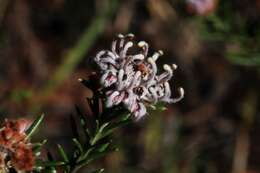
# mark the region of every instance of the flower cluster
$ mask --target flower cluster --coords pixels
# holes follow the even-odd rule
[[[8,171],[10,168],[14,168],[17,172],[22,171],[31,171],[33,167],[34,163],[34,157],[31,145],[28,141],[26,137],[25,130],[26,130],[28,126],[28,122],[25,120],[21,119],[16,121],[5,120],[3,126],[0,130],[0,172],[10,172]]]
[[[187,0],[187,8],[189,12],[194,13],[200,15],[207,15],[215,10],[217,5],[217,0]]]
[[[155,52],[152,56],[148,57],[148,44],[144,41],[137,42],[137,47],[141,50],[136,54],[130,49],[135,46],[133,40],[134,34],[123,35],[119,34],[117,39],[113,41],[111,50],[102,50],[96,55],[95,60],[101,70],[102,76],[100,81],[103,88],[107,90],[106,94],[107,98],[106,106],[111,107],[117,105],[122,104],[133,114],[135,118],[139,119],[146,114],[146,109],[145,105],[151,106],[158,102],[176,103],[184,97],[184,90],[179,87],[179,97],[175,98],[171,98],[171,93],[170,86],[168,82],[173,77],[173,71],[178,67],[174,64],[170,66],[166,64],[163,67],[165,72],[157,76],[157,69],[156,60],[164,53],[161,51]]]

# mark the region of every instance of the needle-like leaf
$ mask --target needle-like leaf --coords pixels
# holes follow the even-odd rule
[[[30,138],[37,129],[43,120],[45,115],[43,114],[41,114],[41,115],[37,117],[37,118],[26,131],[27,136],[26,137],[27,139]]]

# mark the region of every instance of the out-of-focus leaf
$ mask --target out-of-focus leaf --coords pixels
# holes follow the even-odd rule
[[[76,120],[74,116],[72,115],[70,115],[70,119],[71,129],[74,136],[74,137],[79,139],[80,135],[78,131],[78,128]]]
[[[27,139],[31,137],[32,135],[37,129],[41,122],[42,122],[45,115],[43,114],[41,114],[41,115],[37,117],[37,118],[32,124],[26,131],[27,136],[26,137]]]
[[[31,98],[33,94],[31,90],[27,89],[16,89],[12,91],[10,95],[10,99],[16,102],[20,102],[26,99]]]
[[[227,55],[227,59],[231,62],[238,65],[247,66],[260,66],[260,54],[254,54],[254,55],[244,52],[245,53],[239,52],[228,52]]]
[[[104,172],[104,171],[103,167],[102,169],[99,169],[88,173],[100,173]]]

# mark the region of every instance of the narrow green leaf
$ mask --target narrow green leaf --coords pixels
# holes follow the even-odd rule
[[[83,129],[83,132],[87,140],[89,140],[91,137],[91,133],[87,126],[88,126],[87,124],[87,120],[88,120],[86,116],[86,115],[83,114],[78,106],[74,106],[76,107],[76,112],[79,117],[80,121],[81,128]]]
[[[37,162],[36,160],[36,166],[39,167],[51,167],[62,166],[66,164],[65,162],[57,161],[42,161],[38,160]]]
[[[94,145],[101,139],[106,136],[103,135],[103,133],[104,129],[110,124],[108,123],[103,123],[105,124],[101,125],[99,129],[97,129],[95,136],[90,140],[90,144],[93,146]],[[99,125],[99,124],[97,124],[97,128]],[[96,122],[98,123],[98,121]]]
[[[69,163],[69,159],[65,151],[61,145],[59,144],[57,144],[58,148],[58,150],[63,159],[65,163]],[[70,168],[70,167],[68,164],[65,168],[66,172],[69,172]]]
[[[103,138],[109,135],[117,129],[126,125],[132,121],[129,117],[128,119],[127,119],[117,122],[114,123],[109,126],[106,127],[108,128],[105,128],[103,134],[102,132],[101,138]]]
[[[86,159],[91,152],[95,149],[95,147],[91,147],[93,148],[90,148],[86,151],[82,157],[82,159],[80,160],[82,160]]]
[[[45,145],[47,142],[47,140],[43,140],[42,142],[38,143],[34,143],[32,149],[34,153],[39,153],[43,145]]]
[[[102,133],[105,128],[106,127],[111,123],[105,123],[101,126],[100,127],[98,131],[98,133]]]
[[[163,111],[164,111],[168,108],[166,108],[164,103],[160,102],[155,105],[156,109],[156,110]]]
[[[111,152],[116,151],[116,149],[115,148],[111,149],[108,149],[102,152],[97,152],[99,151],[91,153],[88,157],[88,158],[85,159],[80,161],[78,164],[80,165],[84,165],[89,163],[95,160],[105,156],[107,154]]]
[[[90,145],[92,145],[92,146],[96,144],[102,137],[101,138],[101,133],[98,133],[94,136],[95,137],[90,140]]]
[[[66,153],[63,148],[60,144],[57,144],[58,150],[60,154],[65,162],[69,162],[69,159]]]
[[[98,150],[99,152],[103,152],[107,149],[110,144],[111,143],[104,143],[106,144],[102,144],[99,148],[98,146]]]
[[[75,145],[78,149],[80,152],[81,153],[83,153],[84,150],[82,146],[79,141],[75,138],[72,139]]]
[[[43,114],[41,114],[41,115],[37,117],[37,118],[32,124],[26,131],[27,137],[26,135],[26,139],[30,138],[37,129],[42,121],[43,121],[43,119],[45,115]]]
[[[232,63],[238,65],[246,66],[250,66],[255,67],[260,66],[260,54],[256,54],[245,52],[244,53],[238,52],[237,53],[233,52],[228,52],[227,55],[227,59]]]

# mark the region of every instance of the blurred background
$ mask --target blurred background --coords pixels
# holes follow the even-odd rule
[[[49,144],[50,150],[55,147],[55,143],[63,143],[69,150],[72,146],[68,141],[71,137],[71,131],[69,127],[69,115],[73,113],[75,104],[85,109],[85,99],[89,94],[89,90],[78,83],[77,78],[85,78],[89,72],[96,70],[91,62],[96,53],[102,49],[109,49],[112,41],[118,33],[134,33],[137,40],[144,40],[151,44],[150,54],[155,50],[164,50],[164,55],[159,60],[160,65],[167,63],[176,63],[179,67],[172,82],[173,90],[176,94],[176,87],[182,86],[185,90],[185,98],[177,104],[169,105],[165,112],[153,111],[142,121],[130,125],[117,131],[114,135],[114,142],[120,150],[110,154],[93,165],[93,167],[104,167],[108,173],[260,173],[260,167],[260,99],[260,0],[131,0],[127,1],[111,0],[0,0],[0,111],[1,119],[22,117],[32,119],[42,113],[46,113],[46,119],[36,139],[49,138]],[[86,168],[84,172],[92,168]]]

